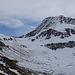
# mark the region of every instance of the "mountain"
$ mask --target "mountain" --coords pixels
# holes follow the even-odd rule
[[[48,31],[52,32],[59,33],[61,34],[62,32],[60,31],[64,31],[63,30],[67,32],[69,31],[69,29],[71,29],[74,27],[75,23],[75,19],[67,17],[65,17],[62,15],[55,17],[49,17],[43,20],[40,26],[39,26],[34,30],[31,32],[25,35],[27,36],[24,37],[28,37],[33,36],[39,33],[40,32],[43,33],[45,30],[47,34]],[[71,30],[71,32],[72,31],[74,30]],[[62,26],[62,27],[61,28],[61,26]],[[42,32],[42,31],[43,31],[43,32]]]
[[[75,20],[74,18],[66,17],[62,15],[54,17],[48,17],[42,21],[42,22],[36,29],[31,32],[16,38],[17,37],[12,37],[6,36],[2,34],[0,34],[0,75],[75,75]]]

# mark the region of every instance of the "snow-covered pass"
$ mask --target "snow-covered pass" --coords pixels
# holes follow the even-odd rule
[[[6,36],[2,34],[0,34],[0,75],[75,75],[75,20],[74,18],[66,17],[65,17],[62,15],[54,17],[49,17],[43,20],[41,24],[34,30],[31,32],[16,38],[17,37],[12,37]]]

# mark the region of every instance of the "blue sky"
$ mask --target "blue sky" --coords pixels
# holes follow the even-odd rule
[[[75,9],[74,11],[75,5],[75,0],[0,0],[0,33],[2,33],[6,35],[13,36],[18,36],[24,34],[25,34],[30,31],[32,30],[39,25],[44,18],[51,16],[57,16],[62,15],[70,17],[75,17]]]
[[[20,18],[19,19],[17,18],[20,22],[22,22],[23,25],[19,27],[16,26],[17,26],[12,24],[12,22],[8,20],[5,19],[0,19],[0,20],[3,20],[1,24],[1,21],[0,21],[0,33],[5,34],[5,35],[9,35],[9,36],[20,36],[29,32],[35,29],[40,23],[39,21],[29,20],[29,19],[22,19],[22,18],[21,19]],[[6,23],[7,20],[8,24]],[[8,24],[10,24],[9,26]],[[10,18],[9,18],[10,19]],[[9,22],[10,22],[10,23]],[[14,24],[15,24],[15,23]],[[12,25],[12,26],[11,26]]]

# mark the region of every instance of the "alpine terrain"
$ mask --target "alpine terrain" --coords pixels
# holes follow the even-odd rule
[[[1,34],[0,35],[0,75],[75,75],[75,20],[74,18],[66,17],[65,17],[62,15],[54,17],[49,17],[45,18],[42,22],[36,29],[31,32],[26,34],[19,37],[11,37]]]

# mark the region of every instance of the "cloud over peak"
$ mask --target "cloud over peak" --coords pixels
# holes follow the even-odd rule
[[[54,16],[62,14],[66,16],[75,16],[75,9],[74,11],[75,3],[74,5],[75,1],[75,0],[0,0],[0,11],[4,13],[12,15],[10,14],[23,15],[26,17],[34,18],[35,19],[39,19],[37,20],[42,19],[43,19],[48,16],[52,16],[53,15]]]

